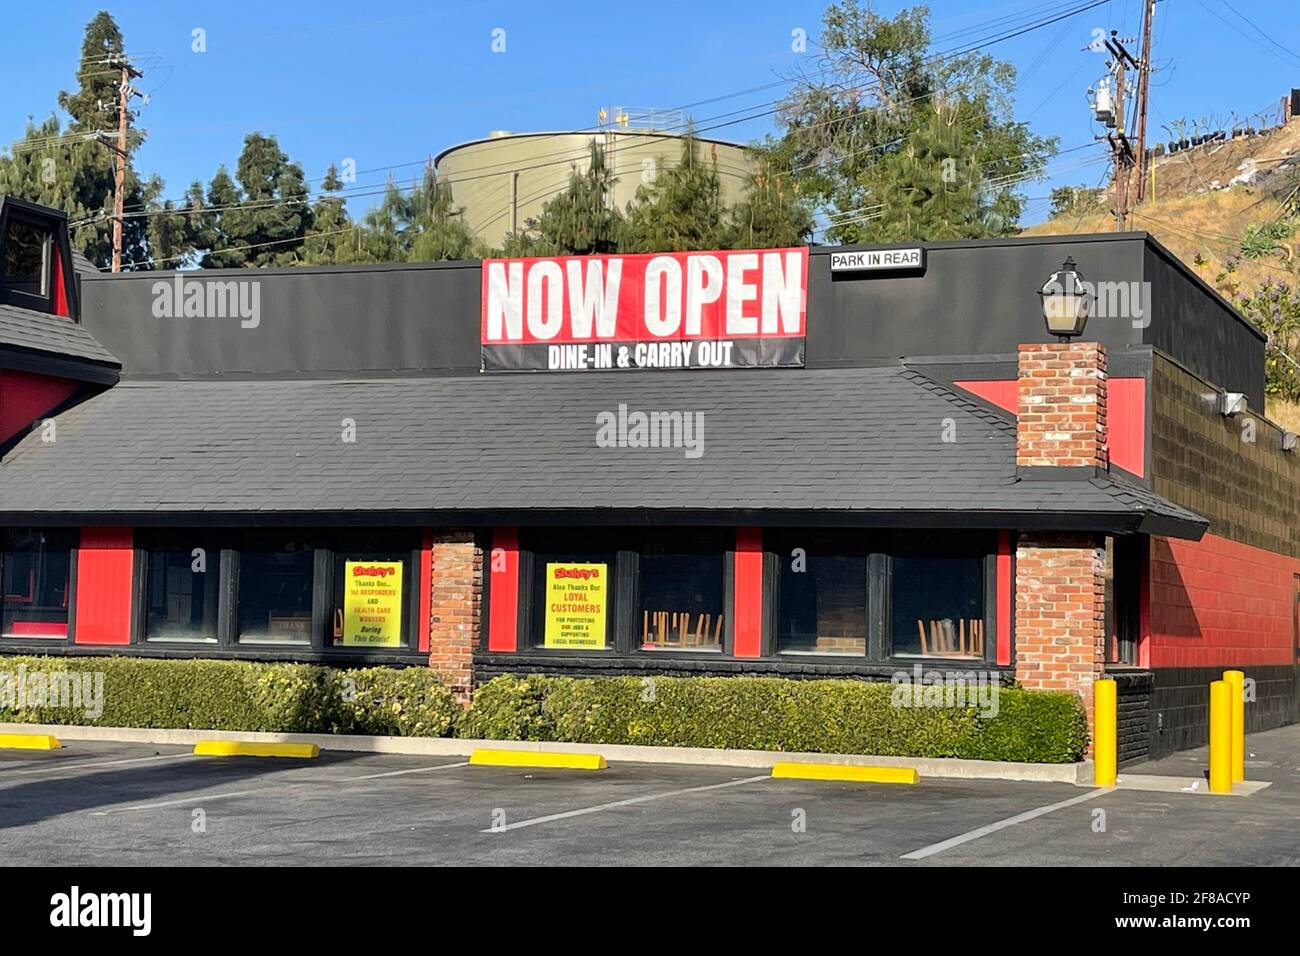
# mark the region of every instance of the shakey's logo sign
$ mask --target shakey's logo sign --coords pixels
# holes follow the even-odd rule
[[[783,367],[804,365],[808,248],[791,249],[484,260],[482,267],[481,345],[483,370],[616,370],[667,368]]]

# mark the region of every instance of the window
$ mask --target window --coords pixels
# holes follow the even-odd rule
[[[557,650],[603,650],[613,647],[615,620],[613,609],[617,554],[613,541],[600,535],[586,535],[591,543],[591,550],[536,550],[533,554],[532,622],[531,639],[534,646]]]
[[[1142,539],[1107,537],[1105,543],[1103,576],[1104,586],[1104,621],[1106,637],[1105,662],[1109,664],[1136,665],[1140,620],[1140,578],[1139,547]]]
[[[782,653],[865,655],[867,648],[867,556],[865,548],[839,536],[811,533],[781,535],[773,540],[778,562],[777,617],[777,646]]]
[[[721,651],[723,646],[725,604],[724,583],[727,545],[719,536],[710,534],[666,532],[647,535],[639,554],[640,646],[643,650]]]
[[[418,588],[418,577],[413,576],[412,550],[393,550],[393,541],[342,535],[339,542],[348,546],[334,552],[330,631],[326,643],[332,646],[351,648],[392,648],[406,645],[410,633],[411,597]]]
[[[0,633],[11,638],[66,638],[68,633],[72,554],[75,532],[71,530],[53,530],[7,529],[4,534],[4,549],[0,557],[0,584],[3,588],[3,610],[0,614]]]
[[[7,222],[3,239],[4,259],[4,288],[9,291],[31,296],[45,298],[50,295],[50,275],[53,246],[51,230],[16,218],[11,218]]]
[[[287,540],[279,548],[267,545],[247,547],[240,551],[238,565],[238,640],[242,643],[277,644],[311,644],[313,632],[313,600],[315,588],[315,552],[309,544]]]
[[[188,541],[176,538],[148,549],[146,557],[145,640],[208,643],[218,643],[218,614],[221,574],[219,545],[206,538],[199,543],[191,536]]]
[[[991,642],[986,632],[985,607],[986,556],[979,554],[951,555],[907,554],[894,556],[891,561],[890,584],[890,636],[894,656],[923,656],[983,659]]]

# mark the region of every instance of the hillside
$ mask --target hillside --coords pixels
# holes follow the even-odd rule
[[[1299,118],[1265,133],[1224,140],[1156,157],[1147,200],[1131,212],[1130,228],[1151,233],[1230,300],[1255,289],[1264,281],[1283,281],[1295,286],[1300,279],[1300,232],[1277,241],[1275,250],[1253,258],[1242,254],[1248,229],[1287,220],[1286,200],[1300,170],[1300,122]],[[1106,232],[1116,229],[1108,195],[1096,207],[1068,212],[1023,230],[1024,235]],[[1300,431],[1300,403],[1270,400],[1265,414],[1286,427]]]

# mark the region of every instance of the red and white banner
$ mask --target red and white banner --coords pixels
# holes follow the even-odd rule
[[[790,249],[483,260],[481,341],[483,370],[620,370],[654,368],[778,367],[804,365],[808,249]]]

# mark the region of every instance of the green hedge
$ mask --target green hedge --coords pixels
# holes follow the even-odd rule
[[[103,710],[96,718],[88,715],[86,706],[30,706],[17,709],[0,686],[0,721],[59,724],[88,724],[117,727],[422,736],[449,736],[460,708],[434,672],[421,667],[336,669],[314,665],[203,660],[157,660],[121,657],[0,657],[0,674],[15,677],[24,666],[29,689],[35,673],[47,676],[67,672],[102,674]]]
[[[950,757],[1052,763],[1081,760],[1087,745],[1086,716],[1076,694],[999,688],[997,715],[983,716],[974,708],[893,706],[895,685],[846,680],[796,680],[777,678],[568,678],[535,676],[499,677],[478,688],[471,709],[456,722],[459,736],[498,739],[929,757]]]

